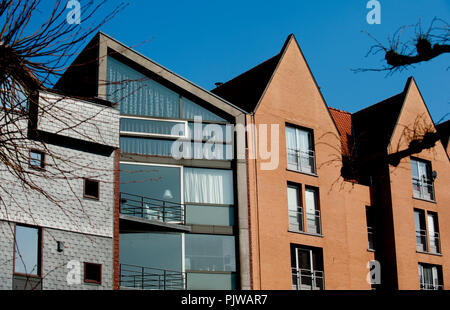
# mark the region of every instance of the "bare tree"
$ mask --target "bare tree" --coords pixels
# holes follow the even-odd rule
[[[352,70],[356,72],[373,71],[385,71],[389,74],[406,69],[420,63],[429,61],[440,56],[450,52],[450,25],[445,21],[435,17],[432,21],[428,29],[424,30],[421,21],[414,25],[409,25],[399,28],[392,36],[388,38],[388,44],[383,44],[370,34],[366,33],[376,42],[369,50],[366,56],[383,53],[386,65],[380,68],[363,68]],[[404,39],[404,35],[408,35],[408,31],[412,33],[412,39]]]

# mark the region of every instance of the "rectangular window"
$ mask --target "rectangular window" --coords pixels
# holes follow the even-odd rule
[[[304,231],[303,224],[303,210],[301,206],[301,185],[289,184],[287,189],[288,197],[289,224],[289,229],[294,231],[298,231],[300,232]]]
[[[366,220],[367,224],[368,242],[368,249],[371,250],[375,250],[375,230],[376,220],[375,211],[374,207],[366,207]]]
[[[85,261],[84,266],[84,282],[86,283],[101,284],[102,280],[102,265],[100,264],[86,263]]]
[[[315,234],[321,234],[321,215],[319,207],[319,202],[318,189],[310,187],[305,187],[305,196],[306,212],[307,232]]]
[[[432,175],[431,163],[426,161],[422,161],[417,159],[411,159],[412,182],[413,186],[413,197],[417,198],[434,201],[435,200],[434,191],[434,187]]]
[[[443,286],[442,267],[437,265],[423,264],[419,262],[419,272],[420,290],[443,290]]]
[[[322,249],[295,245],[291,245],[291,256],[292,278],[292,286],[293,290],[323,290],[324,288],[323,256]]]
[[[23,275],[40,276],[41,274],[41,232],[39,228],[27,227],[29,226],[16,225],[15,234],[14,273],[23,274]]]
[[[422,210],[416,210],[418,209],[414,210],[415,227],[416,233],[416,243],[417,251],[422,252],[427,252],[428,249],[427,244],[427,232],[425,220],[425,212]]]
[[[313,133],[311,130],[297,128],[289,126],[286,126],[286,135],[287,155],[288,169],[306,173],[316,174],[314,144]]]
[[[37,169],[44,169],[45,167],[45,153],[35,150],[31,150],[30,153],[29,163],[30,167]]]
[[[187,137],[187,121],[176,121],[164,120],[152,119],[133,117],[120,117],[120,131],[121,135],[134,136],[141,136],[145,137],[148,136],[174,138]]]
[[[220,272],[236,272],[235,237],[231,236],[206,235],[192,234],[185,234],[185,240],[186,248],[185,252],[186,258],[185,262],[186,270],[191,271]]]
[[[99,186],[99,182],[95,180],[88,179],[84,179],[84,197],[88,198],[93,199],[99,200],[100,190]]]
[[[233,175],[233,171],[231,170],[210,169],[196,168],[184,168],[184,198],[186,204],[200,204],[223,205],[234,205]]]
[[[427,220],[428,228],[429,244],[430,252],[433,253],[441,253],[440,246],[440,239],[438,221],[437,213],[431,212],[427,212]]]

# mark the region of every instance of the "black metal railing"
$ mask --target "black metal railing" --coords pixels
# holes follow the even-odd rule
[[[426,252],[428,251],[427,240],[427,231],[425,230],[417,230],[416,233],[416,247],[417,251],[422,252]]]
[[[293,286],[293,290],[324,290],[324,275],[323,271],[315,270],[312,271],[308,269],[292,268]]]
[[[430,252],[433,253],[437,253],[437,254],[441,253],[440,242],[440,236],[438,232],[435,232],[432,236],[430,233]]]
[[[316,210],[313,212],[307,212],[306,214],[307,228],[307,232],[315,234],[321,234],[321,214],[320,210]]]
[[[435,200],[434,195],[434,184],[432,181],[425,179],[420,180],[420,179],[413,178],[412,183],[413,181],[413,189],[414,197],[417,198],[434,201]]]
[[[182,204],[146,197],[125,193],[120,193],[120,212],[121,214],[133,216],[145,219],[158,221],[166,223],[170,223],[185,224],[186,220],[185,206]]]
[[[312,150],[305,151],[296,149],[292,149],[288,148],[287,150],[288,160],[288,168],[298,171],[303,172],[315,174],[316,173],[315,158],[315,152]]]
[[[290,230],[297,231],[304,231],[303,222],[303,210],[301,207],[297,207],[297,210],[289,210],[289,226]]]
[[[437,284],[425,283],[421,283],[420,286],[420,290],[444,290],[443,285]]]
[[[185,273],[176,271],[138,266],[125,264],[120,264],[119,269],[119,275],[120,287],[147,290],[185,290],[187,281]]]

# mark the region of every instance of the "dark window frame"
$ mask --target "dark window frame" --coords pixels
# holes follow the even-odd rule
[[[83,197],[85,198],[94,200],[99,201],[100,199],[100,181],[93,179],[88,178],[84,178],[83,181]],[[97,185],[97,196],[94,196],[86,194],[87,182],[95,182]]]
[[[36,149],[30,149],[29,152],[29,156],[28,163],[30,168],[37,170],[45,170],[46,166],[46,153],[40,150]],[[41,155],[41,159],[40,162],[41,162],[40,166],[32,165],[31,163],[32,159],[31,154],[33,153]]]
[[[84,283],[100,285],[102,285],[102,264],[86,262],[85,261],[83,265],[84,269]],[[99,281],[91,279],[87,279],[87,269],[86,267],[87,265],[100,267],[99,268]]]
[[[42,279],[43,259],[43,231],[42,227],[29,225],[20,223],[15,223],[14,228],[14,232],[13,255],[13,275],[15,275],[32,278],[38,279]],[[38,269],[37,275],[31,274],[27,274],[15,271],[16,269],[16,256],[17,236],[17,226],[19,226],[38,230],[38,247],[37,245],[38,252],[37,256],[38,262],[37,261]]]
[[[286,160],[287,170],[304,174],[310,175],[317,176],[318,171],[317,170],[317,157],[315,145],[315,134],[314,129],[306,127],[296,124],[287,122],[286,124],[285,122],[285,128],[284,132],[285,134],[285,138],[287,138],[287,133],[288,127],[293,129],[298,130],[304,131],[309,133],[309,145],[310,143],[309,151],[312,152],[313,160],[312,172],[310,172],[300,169],[295,169],[289,168],[289,159],[288,161],[289,154],[286,140]],[[300,150],[296,150],[294,151],[298,151]]]

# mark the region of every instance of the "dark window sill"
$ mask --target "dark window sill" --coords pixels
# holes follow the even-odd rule
[[[289,229],[288,232],[292,233],[305,235],[319,237],[323,238],[324,236],[321,234],[314,233],[310,233],[302,231],[300,231]]]

